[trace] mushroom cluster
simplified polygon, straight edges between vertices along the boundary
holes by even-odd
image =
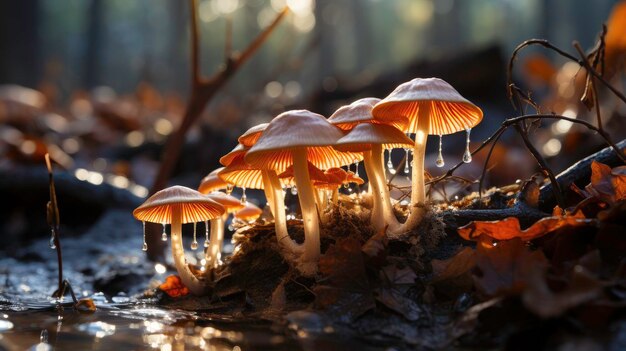
[[[259,216],[262,211],[247,202],[244,189],[263,189],[274,221],[276,240],[284,258],[306,276],[315,275],[320,254],[320,224],[324,225],[335,207],[340,205],[338,189],[351,183],[363,184],[363,179],[349,170],[350,165],[364,161],[372,210],[362,212],[370,217],[372,227],[378,231],[386,229],[389,236],[395,237],[411,231],[420,223],[425,209],[424,159],[427,134],[440,135],[440,145],[437,165],[442,167],[441,142],[442,135],[466,130],[468,144],[463,160],[469,163],[469,131],[482,120],[482,111],[459,94],[452,86],[438,78],[418,78],[402,84],[384,99],[372,98],[361,99],[340,108],[328,118],[307,110],[293,110],[282,113],[269,122],[252,127],[238,138],[238,146],[219,160],[223,167],[215,170],[202,180],[198,192],[182,187],[169,188],[154,195],[134,212],[136,219],[161,223],[172,223],[172,249],[175,264],[182,279],[192,292],[200,294],[204,291],[202,284],[185,262],[180,233],[180,223],[211,220],[211,236],[207,222],[206,263],[201,271],[210,271],[219,266],[225,218],[229,212],[239,211],[238,220],[248,221]],[[408,216],[403,223],[394,213],[383,160],[384,151],[396,148],[413,149],[413,163],[411,197]],[[289,235],[283,189],[290,186],[298,197],[305,237],[303,243],[298,243]],[[228,194],[235,186],[243,189],[242,199],[236,201]],[[165,197],[174,190],[174,200]],[[192,248],[196,247],[195,230]],[[205,272],[201,279],[208,279]],[[225,189],[226,193],[216,192]]]

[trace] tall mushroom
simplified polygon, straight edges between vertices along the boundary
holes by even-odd
[[[299,195],[299,200],[302,212],[305,236],[304,251],[298,261],[297,267],[303,275],[313,275],[317,270],[317,263],[320,253],[319,225],[315,202],[315,197],[308,171],[307,161],[313,163],[316,167],[324,169],[345,165],[361,158],[360,154],[342,153],[333,149],[332,145],[343,136],[343,132],[338,128],[332,125],[321,115],[305,110],[295,110],[282,113],[271,121],[256,143],[246,154],[245,161],[254,166],[267,169],[282,170],[293,164],[295,180]],[[284,208],[284,204],[279,203],[274,197],[275,209]]]
[[[211,199],[192,189],[180,186],[174,186],[162,190],[156,193],[149,198],[140,206],[133,211],[134,217],[143,222],[149,222],[165,224],[171,224],[171,244],[174,263],[182,282],[194,295],[203,295],[206,291],[206,285],[194,275],[189,268],[185,259],[182,237],[182,223],[193,223],[212,219],[221,216],[224,211],[224,207]]]
[[[411,200],[411,211],[405,223],[401,227],[399,232],[406,232],[415,227],[420,221],[424,212],[422,208],[425,204],[424,163],[427,136],[431,134],[440,136],[464,130],[469,130],[480,122],[483,116],[482,110],[463,97],[448,83],[438,78],[416,78],[399,86],[390,94],[374,106],[372,114],[375,119],[383,121],[403,116],[409,118],[410,124],[404,131],[410,133],[415,133]]]
[[[399,130],[392,126],[383,124],[365,123],[361,123],[353,127],[351,131],[336,143],[335,148],[341,151],[363,152],[365,166],[370,185],[372,189],[373,205],[371,218],[373,227],[376,231],[383,230],[387,225],[392,233],[400,224],[394,215],[387,184],[385,180],[385,176],[382,158],[383,149],[388,149],[404,147],[410,147],[412,140]]]

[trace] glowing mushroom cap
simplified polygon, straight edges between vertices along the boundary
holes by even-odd
[[[245,154],[249,148],[239,143],[236,147],[227,154],[221,157],[219,161],[223,166],[228,166],[236,157],[241,155],[245,155]]]
[[[244,160],[245,153],[235,156],[228,166],[221,169],[218,176],[221,180],[238,187],[253,189],[264,189],[264,185],[263,181],[262,172],[259,168],[246,163]]]
[[[307,148],[307,159],[317,167],[323,169],[350,164],[357,160],[362,160],[362,155],[355,153],[340,153],[331,146],[343,136],[343,131],[329,123],[323,116],[306,110],[293,110],[282,113],[271,121],[254,146],[247,153],[244,160],[248,163],[260,167],[283,171],[293,163],[292,151],[299,148]]]
[[[223,214],[225,210],[223,206],[197,191],[183,186],[172,186],[156,193],[149,198],[141,205],[133,211],[133,215],[137,220],[156,223],[171,223],[172,209],[175,206],[180,206],[182,219],[180,223],[191,223],[209,220],[217,217]]]
[[[261,135],[268,125],[268,123],[262,123],[252,127],[242,134],[238,139],[239,143],[246,147],[252,147],[257,141]]]
[[[210,199],[218,203],[224,207],[225,211],[229,213],[237,211],[243,208],[245,206],[241,202],[241,200],[234,197],[225,193],[216,191],[217,192],[212,192],[207,195]]]
[[[325,172],[316,167],[311,162],[307,162],[309,175],[311,182],[315,185],[320,182],[324,183],[328,182]],[[291,165],[282,173],[277,176],[286,185],[291,186],[295,185],[295,177],[294,172],[293,165]]]
[[[329,122],[341,129],[347,131],[351,130],[354,126],[360,123],[382,123],[391,125],[401,130],[407,127],[409,122],[407,117],[397,115],[384,120],[376,120],[372,115],[372,109],[381,99],[369,97],[367,98],[360,99],[348,105],[344,105],[334,112],[328,119]]]
[[[200,193],[207,194],[211,192],[216,190],[225,189],[229,184],[218,177],[217,173],[224,169],[224,167],[216,169],[211,172],[201,180],[198,190]]]
[[[315,184],[317,188],[327,189],[330,190],[334,190],[343,184],[354,183],[361,185],[364,184],[364,180],[356,175],[351,171],[346,171],[341,168],[332,168],[325,171],[324,173],[327,179],[326,182],[318,182]]]
[[[375,119],[382,120],[392,119],[402,116],[408,117],[410,122],[404,132],[417,133],[418,111],[423,106],[430,105],[430,112],[429,135],[441,135],[450,134],[471,128],[479,123],[483,116],[482,110],[460,95],[450,84],[438,78],[416,78],[399,86],[390,94],[373,107],[372,113]]]
[[[235,218],[248,222],[256,220],[262,213],[263,211],[257,206],[247,201],[245,207],[235,213],[234,216]]]
[[[396,128],[389,125],[370,123],[362,123],[357,125],[346,135],[337,141],[335,148],[340,151],[361,152],[369,150],[372,144],[380,144],[384,149],[403,148],[409,148],[413,146],[413,141],[402,132]]]

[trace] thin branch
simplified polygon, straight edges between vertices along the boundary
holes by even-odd
[[[189,4],[190,8],[190,17],[191,47],[191,58],[192,62],[191,67],[192,94],[201,81],[201,75],[199,62],[200,60],[200,51],[199,44],[200,40],[199,35],[198,16],[197,9],[197,0],[190,0]]]
[[[499,139],[506,129],[501,129],[493,141],[493,142],[489,150],[486,158],[484,164],[480,179],[479,180],[479,187],[478,191],[479,197],[479,203],[482,204],[482,193],[484,182],[485,176],[487,172],[487,170],[488,164],[494,149]]]

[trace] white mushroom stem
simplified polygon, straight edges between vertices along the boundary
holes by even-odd
[[[320,254],[320,247],[319,226],[315,200],[315,195],[314,190],[311,184],[307,163],[307,148],[297,148],[292,151],[295,182],[299,192],[299,198],[302,214],[305,237],[304,246],[304,251],[299,261],[298,268],[303,275],[311,276],[317,272],[317,264]]]
[[[205,294],[207,289],[206,285],[195,276],[190,270],[185,258],[182,237],[182,212],[181,205],[172,205],[171,222],[171,238],[172,254],[177,271],[182,282],[190,291],[193,294],[199,296]]]
[[[225,221],[229,214],[225,212],[222,216],[216,218],[211,220],[210,229],[210,233],[209,246],[206,251],[205,256],[207,273],[208,272],[219,265],[220,261],[223,244],[224,236],[224,225]]]
[[[419,105],[418,114],[418,121],[415,139],[413,157],[413,167],[410,212],[407,219],[397,233],[402,233],[410,231],[420,223],[425,211],[425,192],[424,169],[424,162],[426,146],[426,142],[429,131],[430,121],[430,103],[424,103]]]
[[[295,242],[291,239],[288,233],[286,219],[286,215],[283,191],[278,177],[275,171],[271,170],[265,170],[262,172],[264,185],[266,192],[269,190],[271,194],[269,197],[271,198],[270,207],[273,211],[277,241],[282,249],[284,254],[288,254],[285,258],[290,258],[295,254],[301,252],[302,248]]]
[[[373,227],[377,231],[383,230],[388,225],[388,233],[394,233],[400,225],[393,212],[393,208],[391,204],[389,191],[385,179],[382,162],[382,146],[379,144],[373,144],[371,150],[364,152],[364,163],[371,187],[373,198],[373,203],[371,219]]]
[[[275,174],[275,171],[271,170],[262,170],[261,172],[262,176],[262,180],[264,185],[264,191],[266,198],[267,201],[269,205],[270,211],[275,218],[276,216],[276,210],[274,207],[274,195],[272,190],[270,174],[269,173],[271,172]]]

